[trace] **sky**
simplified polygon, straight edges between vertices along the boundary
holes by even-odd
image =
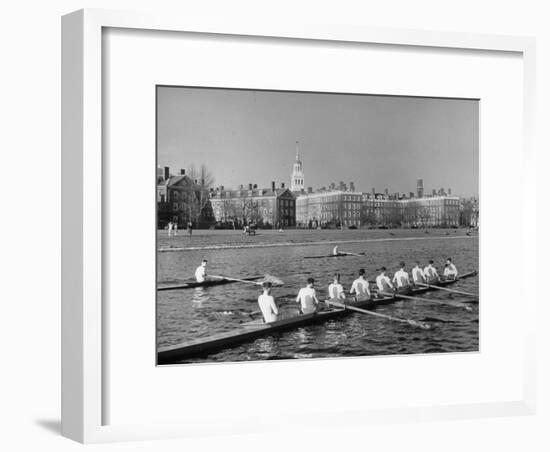
[[[157,93],[157,138],[158,166],[169,166],[173,174],[179,174],[179,169],[205,164],[215,177],[215,185],[233,189],[250,183],[269,188],[272,180],[288,188],[298,140],[305,178],[305,186],[315,189],[335,183],[353,181],[357,191],[384,191],[406,193],[415,192],[417,178],[423,178],[425,192],[431,192],[432,188],[451,188],[453,195],[470,196],[478,194],[478,100],[464,99],[419,98],[409,97],[216,89],[177,87],[159,87]]]

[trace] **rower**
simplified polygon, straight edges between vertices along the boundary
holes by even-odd
[[[422,269],[420,266],[420,262],[416,260],[416,265],[412,270],[412,275],[413,281],[415,285],[421,284],[425,284],[426,282],[426,278]]]
[[[363,301],[371,298],[371,294],[369,288],[369,283],[364,277],[365,273],[365,269],[359,269],[359,278],[355,279],[350,290],[350,294],[355,294],[356,301]]]
[[[333,249],[332,254],[335,255],[339,255],[340,253],[338,251],[338,245],[336,245]]]
[[[277,321],[278,312],[278,308],[275,302],[274,298],[271,294],[272,284],[270,281],[265,281],[262,283],[263,293],[258,298],[258,304],[262,313],[265,323]]]
[[[395,291],[394,287],[391,282],[389,277],[385,275],[386,269],[384,266],[379,269],[380,273],[377,277],[376,280],[376,284],[380,292],[384,292]]]
[[[394,283],[395,283],[398,290],[405,290],[409,288],[410,282],[408,273],[405,270],[405,262],[401,261],[399,265],[400,269],[396,272],[392,281]]]
[[[314,279],[310,277],[307,280],[307,287],[300,289],[300,290],[296,299],[296,303],[300,303],[301,307],[300,312],[302,314],[310,314],[316,312],[319,302],[316,296],[316,292],[313,287],[314,283]]]
[[[343,287],[340,283],[340,274],[335,274],[333,279],[333,283],[329,284],[328,291],[329,299],[335,301],[345,300],[345,295]]]
[[[433,260],[429,260],[429,264],[424,269],[424,275],[428,284],[430,284],[435,283],[439,281],[439,276],[437,271],[434,266],[433,267],[434,262]]]
[[[200,266],[196,268],[195,274],[195,278],[197,282],[201,283],[205,281],[207,276],[206,272],[207,260],[203,259]]]
[[[452,280],[456,279],[458,275],[458,272],[456,266],[452,263],[452,259],[449,257],[445,263],[444,276],[445,279]]]

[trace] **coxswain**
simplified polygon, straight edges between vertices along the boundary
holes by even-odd
[[[272,284],[270,281],[264,281],[262,284],[263,292],[258,298],[258,304],[264,319],[264,323],[269,323],[277,321],[278,313],[278,308],[275,302],[274,298],[271,294]]]
[[[340,282],[340,274],[334,274],[333,282],[329,285],[328,290],[328,295],[330,300],[336,301],[345,300],[345,293],[343,287]]]
[[[340,254],[338,250],[338,245],[335,245],[332,251],[333,256],[334,255],[338,255]]]
[[[365,276],[365,269],[359,269],[359,277],[353,281],[352,286],[350,290],[350,294],[355,294],[356,300],[359,301],[363,301],[371,298],[371,294],[369,288],[369,281],[365,279],[364,274]]]
[[[394,274],[394,277],[392,281],[396,286],[398,290],[403,290],[408,288],[410,284],[409,276],[407,272],[405,270],[405,262],[401,261],[399,265],[400,269]]]
[[[453,280],[457,278],[458,274],[458,272],[456,266],[452,263],[452,259],[449,257],[446,262],[445,265],[444,274],[444,278],[447,279]]]
[[[207,260],[203,259],[200,266],[198,266],[195,272],[195,278],[197,282],[201,283],[205,281],[207,276],[206,269],[207,264]]]
[[[384,266],[379,269],[380,273],[377,277],[376,280],[376,284],[380,292],[384,292],[395,291],[394,287],[391,282],[389,276],[385,275],[386,269]]]
[[[316,296],[316,292],[313,287],[314,283],[314,279],[310,277],[307,280],[307,286],[301,289],[298,294],[296,300],[297,303],[300,303],[301,308],[300,311],[301,314],[308,314],[316,312],[319,302]]]
[[[426,279],[427,283],[431,284],[439,281],[439,276],[437,271],[434,266],[433,267],[434,262],[433,260],[429,260],[429,264],[424,269],[424,275]]]
[[[420,262],[416,260],[416,265],[412,270],[412,276],[414,284],[418,285],[419,284],[425,284],[426,282],[426,278],[422,269],[420,266]]]

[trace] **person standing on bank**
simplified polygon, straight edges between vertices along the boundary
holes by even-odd
[[[271,294],[272,286],[272,282],[266,281],[262,283],[263,292],[258,298],[258,304],[262,313],[265,323],[269,323],[277,321],[278,315],[278,308],[275,302],[274,298]]]
[[[171,221],[169,222],[168,223],[168,227],[167,225],[168,233],[168,237],[171,237],[172,232],[172,228],[173,226]]]
[[[187,226],[189,235],[190,235],[191,237],[192,233],[193,226],[191,221],[188,221]]]

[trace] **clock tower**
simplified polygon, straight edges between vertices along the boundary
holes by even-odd
[[[296,145],[296,156],[291,177],[291,182],[290,187],[291,191],[295,192],[299,192],[305,189],[304,180],[304,175],[302,167],[302,163],[300,159],[299,152],[299,143],[297,140]]]

